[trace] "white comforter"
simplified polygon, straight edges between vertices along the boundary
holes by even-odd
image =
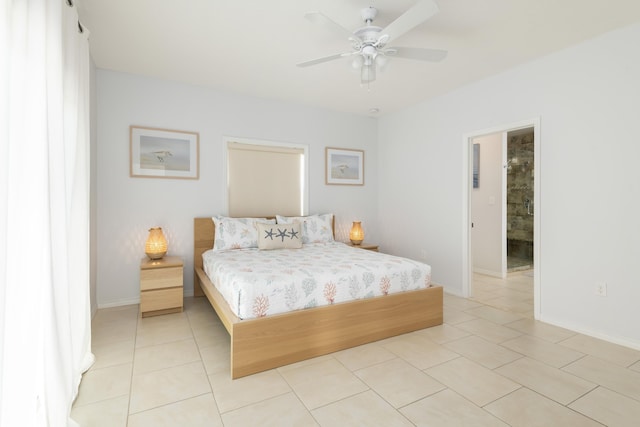
[[[253,318],[296,310],[429,287],[431,276],[431,269],[429,265],[408,259],[351,247],[342,243],[330,243],[306,244],[300,249],[259,250],[255,249],[242,249],[226,251],[208,251],[203,254],[204,270],[236,315],[242,319]]]

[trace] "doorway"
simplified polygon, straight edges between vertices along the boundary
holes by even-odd
[[[493,247],[499,246],[498,255],[494,255],[494,268],[482,272],[490,283],[503,284],[512,281],[520,283],[533,283],[533,318],[539,318],[540,308],[540,259],[539,255],[540,241],[540,163],[539,159],[540,147],[540,120],[536,118],[467,134],[463,136],[464,171],[463,200],[463,296],[468,297],[474,296],[474,263],[473,244],[476,231],[473,227],[474,213],[473,209],[474,191],[478,191],[483,181],[478,182],[477,159],[474,155],[474,143],[492,135],[498,135],[500,140],[499,160],[493,161],[492,173],[503,177],[499,182],[500,188],[496,194],[482,200],[490,205],[495,205],[492,211],[501,218],[491,220],[499,224],[499,245],[495,244],[495,234]],[[516,277],[527,273],[529,277]]]
[[[506,162],[504,166],[506,173],[506,237],[507,273],[532,270],[534,263],[533,249],[534,237],[534,185],[535,181],[534,170],[535,165],[534,152],[534,128],[525,128],[506,133]]]

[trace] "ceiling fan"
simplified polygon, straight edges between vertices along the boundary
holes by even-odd
[[[437,62],[442,60],[448,55],[446,50],[409,47],[387,47],[388,44],[430,18],[440,10],[434,0],[419,0],[416,4],[383,29],[372,24],[377,14],[377,9],[373,7],[368,7],[362,10],[361,14],[365,26],[352,32],[326,16],[320,12],[309,12],[305,14],[305,18],[313,23],[321,24],[337,35],[346,39],[351,43],[352,51],[332,55],[296,64],[299,67],[306,67],[346,57],[353,57],[353,68],[360,68],[361,84],[368,84],[376,79],[376,66],[384,67],[389,57],[397,57],[416,60]]]

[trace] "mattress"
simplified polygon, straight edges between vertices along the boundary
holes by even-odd
[[[203,255],[203,269],[227,302],[232,311],[241,319],[256,318],[274,314],[408,291],[421,289],[431,286],[431,269],[429,265],[409,259],[352,247],[338,242],[306,244],[300,249],[261,250],[254,248],[223,251],[206,251]]]

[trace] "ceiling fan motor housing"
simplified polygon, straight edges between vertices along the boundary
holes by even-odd
[[[376,8],[370,6],[361,10],[361,15],[362,19],[366,24],[370,24],[376,17],[378,12]]]
[[[354,31],[354,35],[356,35],[362,42],[363,46],[376,44],[378,42],[378,38],[382,29],[381,27],[375,26],[371,24],[377,15],[378,12],[376,8],[370,6],[361,10],[361,15],[362,19],[366,25]]]

